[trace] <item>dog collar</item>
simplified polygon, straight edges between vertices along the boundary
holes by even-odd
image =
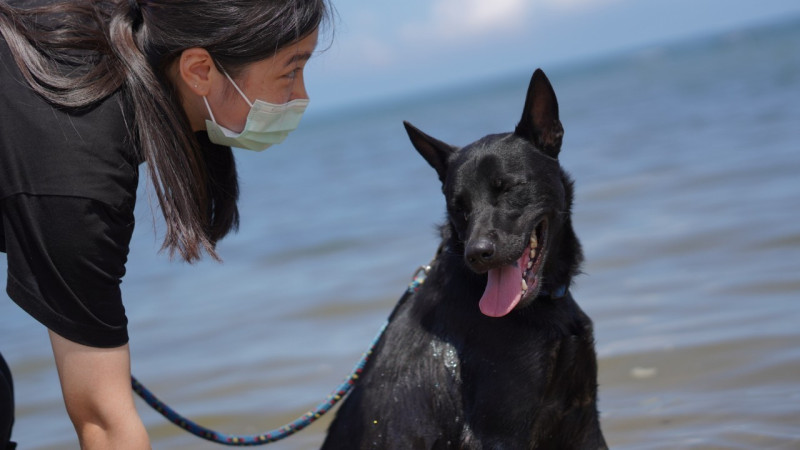
[[[567,285],[562,285],[552,292],[545,290],[540,291],[539,296],[549,296],[553,299],[558,299],[562,298],[566,295],[567,289]]]

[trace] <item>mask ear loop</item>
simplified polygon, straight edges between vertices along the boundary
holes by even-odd
[[[251,103],[247,97],[230,76],[224,69],[220,67],[222,72],[228,79],[240,95],[252,109],[254,103]],[[214,116],[206,96],[203,97],[204,102],[213,123],[217,124]]]
[[[222,68],[222,72],[228,79],[237,91],[252,109],[253,106],[253,102],[252,104],[247,97],[226,71]]]
[[[218,124],[217,123],[214,116],[209,104],[206,96],[201,97],[203,98],[205,105],[213,123],[216,124]]]

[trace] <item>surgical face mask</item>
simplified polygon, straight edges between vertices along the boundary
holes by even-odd
[[[284,104],[278,105],[259,100],[251,102],[228,74],[222,71],[238,92],[251,108],[244,127],[240,134],[223,127],[217,123],[205,95],[203,99],[212,120],[205,120],[209,140],[215,144],[257,151],[262,151],[275,144],[282,142],[290,132],[296,129],[309,102],[308,99],[296,99]]]

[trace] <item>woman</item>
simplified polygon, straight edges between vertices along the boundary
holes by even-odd
[[[296,125],[307,103],[302,69],[317,44],[318,28],[329,16],[325,0],[73,0],[66,2],[0,1],[0,218],[0,250],[8,255],[7,293],[20,306],[48,328],[67,411],[75,427],[82,448],[149,448],[149,439],[135,409],[130,386],[130,362],[125,314],[119,289],[134,223],[133,211],[140,162],[146,162],[148,176],[166,223],[164,248],[190,262],[199,259],[204,251],[216,260],[215,243],[238,225],[238,182],[230,145],[258,151],[281,141]],[[13,403],[10,375],[0,388],[0,421]],[[9,428],[13,415],[0,424],[0,450],[5,426]]]

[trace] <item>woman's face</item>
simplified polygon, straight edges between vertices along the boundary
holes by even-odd
[[[251,103],[260,100],[275,104],[281,104],[297,99],[308,99],[304,81],[304,67],[316,48],[318,37],[318,29],[302,39],[282,49],[270,58],[253,63],[246,67],[233,79]],[[242,132],[250,107],[223,73],[218,75],[214,80],[208,92],[207,99],[210,107],[218,124],[235,132]]]

